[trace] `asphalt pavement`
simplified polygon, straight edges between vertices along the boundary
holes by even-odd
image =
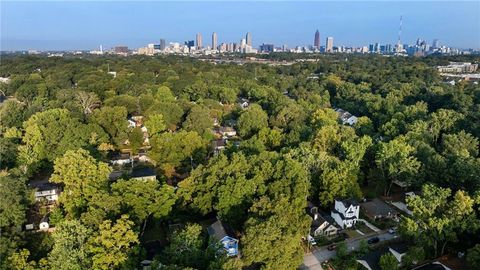
[[[322,270],[321,263],[327,260],[331,259],[335,256],[336,252],[335,250],[329,251],[326,246],[320,247],[315,250],[311,253],[305,255],[303,264],[298,268],[304,270],[308,269],[313,270]],[[363,240],[367,240],[375,236],[379,237],[380,241],[384,241],[391,240],[397,236],[389,233],[385,231],[380,231],[382,232],[367,235],[353,239],[349,239],[345,240],[347,247],[349,251],[353,251],[359,248],[360,242]]]

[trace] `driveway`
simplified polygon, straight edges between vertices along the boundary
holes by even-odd
[[[322,270],[321,263],[334,257],[337,251],[329,251],[326,246],[319,248],[311,253],[304,256],[304,263],[298,268],[304,270],[308,269],[313,270]],[[379,237],[380,241],[385,241],[393,239],[396,236],[384,231],[383,231],[379,233],[375,233],[363,236],[358,238],[345,240],[347,247],[349,251],[353,251],[359,248],[360,243],[362,240],[366,240],[375,236]]]

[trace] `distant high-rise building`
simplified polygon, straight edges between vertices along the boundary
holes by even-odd
[[[160,50],[164,51],[166,47],[166,43],[165,39],[160,39]]]
[[[320,34],[318,30],[315,33],[314,42],[314,46],[316,49],[320,49]]]
[[[188,41],[185,41],[184,44],[185,45],[189,48],[191,48],[195,46],[195,42],[192,40]]]
[[[218,37],[216,32],[213,32],[212,35],[212,49],[215,50],[217,49]]]
[[[326,42],[326,49],[325,47],[326,52],[333,52],[333,44],[334,40],[333,37],[327,37]]]
[[[197,33],[196,38],[196,45],[197,49],[201,49],[203,48],[202,41],[202,37],[201,33]]]
[[[117,53],[123,54],[127,54],[129,50],[127,46],[117,46],[114,48],[114,52]]]
[[[262,43],[264,44],[260,45],[260,51],[264,53],[269,53],[274,51],[274,45],[272,44],[268,44]]]
[[[433,48],[439,48],[439,40],[438,39],[434,39],[432,45]]]
[[[247,32],[246,37],[246,42],[248,46],[252,46],[252,34],[249,32]]]

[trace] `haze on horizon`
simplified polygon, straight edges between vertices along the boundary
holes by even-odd
[[[461,48],[480,48],[480,1],[460,2],[418,2],[414,1],[392,2],[254,2],[116,2],[109,1],[89,2],[7,2],[0,2],[1,15],[0,50],[84,50],[97,49],[101,44],[106,48],[122,44],[133,48],[144,46],[148,43],[157,43],[161,37],[168,42],[183,42],[187,40],[195,40],[195,33],[202,33],[204,45],[211,43],[211,32],[218,32],[218,42],[239,42],[248,31],[252,32],[254,48],[263,43],[272,43],[278,46],[286,44],[290,47],[298,45],[303,46],[313,44],[314,31],[319,30],[323,46],[328,35],[334,37],[336,45],[361,46],[376,42],[396,44],[400,15],[403,15],[403,25],[402,42],[410,44],[421,38],[431,44],[433,39],[440,39],[440,44]]]

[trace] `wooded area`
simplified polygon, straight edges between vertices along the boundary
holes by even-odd
[[[263,64],[214,64],[179,56],[132,57],[98,56],[79,57],[1,56],[0,77],[10,77],[9,83],[0,83],[0,89],[6,98],[0,105],[0,269],[131,269],[147,258],[154,258],[152,267],[163,265],[161,269],[238,269],[249,266],[261,269],[295,269],[303,262],[304,246],[302,239],[309,231],[311,219],[304,211],[308,200],[328,210],[336,198],[361,198],[390,197],[396,192],[421,191],[421,195],[407,200],[413,215],[400,220],[401,236],[411,243],[411,249],[433,258],[447,253],[466,252],[470,266],[480,265],[480,85],[464,80],[453,85],[444,82],[434,67],[452,60],[478,62],[479,56],[409,58],[336,54],[318,56],[317,61],[274,66]],[[205,229],[205,223],[216,217],[230,225],[239,241],[241,257],[219,256]],[[62,192],[53,207],[35,199],[35,181],[45,179],[61,188]],[[36,232],[24,230],[32,213],[48,217],[54,232]],[[137,169],[154,169],[154,181],[132,177]],[[342,122],[336,109],[342,109],[359,118],[353,125]],[[113,156],[125,154],[136,160],[124,166],[112,165]],[[219,140],[226,145],[221,151],[211,145]],[[285,60],[294,54],[270,56]],[[229,127],[236,135],[221,135]],[[114,171],[120,171],[120,177],[111,178]]]

